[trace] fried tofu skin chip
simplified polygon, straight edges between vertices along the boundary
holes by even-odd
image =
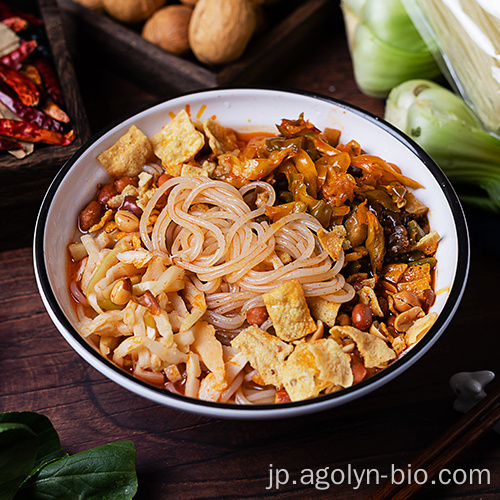
[[[349,336],[356,344],[356,346],[364,360],[364,364],[366,368],[380,368],[385,367],[388,363],[396,358],[396,353],[388,346],[386,342],[379,337],[362,331],[350,326],[336,326],[330,329],[330,333],[334,339]]]
[[[291,341],[300,339],[317,330],[317,326],[311,315],[302,288],[298,280],[292,280],[281,285],[267,293],[263,294],[263,298],[268,314],[272,321],[277,336],[286,341]]]
[[[150,139],[155,155],[162,161],[162,165],[165,169],[166,173],[175,176],[181,175],[182,165],[197,154],[202,148],[205,142],[204,135],[196,129],[186,111],[182,109],[171,122],[162,128],[160,132],[155,135]]]
[[[152,155],[153,151],[152,145],[146,135],[133,124],[126,133],[120,137],[116,143],[98,156],[98,161],[107,169],[111,176],[115,178],[128,177],[133,177],[139,174],[142,168],[146,163],[147,159]]]
[[[237,136],[233,130],[222,126],[212,119],[206,119],[203,123],[203,129],[208,139],[210,148],[216,156],[231,152],[237,149]]]
[[[315,341],[298,344],[293,352],[288,358],[285,363],[283,378],[284,386],[292,401],[298,401],[317,396],[321,391],[330,386],[350,387],[354,381],[351,366],[351,358],[333,339],[320,339]]]
[[[334,261],[338,261],[341,255],[343,242],[346,235],[346,231],[344,226],[340,225],[333,227],[331,231],[327,232],[321,228],[317,234],[322,247],[329,255]]]
[[[334,326],[340,308],[340,304],[332,301],[329,301],[321,297],[311,297],[307,299],[307,303],[310,309],[312,316],[317,320],[321,321],[330,327]]]
[[[280,340],[275,336],[271,335],[254,325],[252,325],[239,333],[231,342],[231,346],[240,350],[252,367],[258,371],[263,381],[267,385],[272,385],[276,387],[282,387],[283,370],[285,358],[293,351],[293,347]]]

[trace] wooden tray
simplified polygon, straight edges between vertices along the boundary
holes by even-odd
[[[76,138],[73,143],[67,146],[47,146],[35,145],[35,151],[23,159],[17,159],[6,153],[1,152],[0,161],[0,207],[14,206],[23,203],[41,201],[54,176],[67,159],[83,144],[90,138],[90,131],[85,110],[79,91],[72,62],[67,48],[62,25],[61,12],[54,0],[22,1],[6,2],[26,12],[33,12],[42,18],[59,79],[64,99],[65,109],[69,116],[73,127],[76,133]]]
[[[70,17],[70,23],[86,51],[92,51],[95,57],[105,58],[106,62],[116,70],[127,76],[145,89],[161,96],[165,95],[167,91],[186,92],[219,86],[240,86],[248,84],[268,83],[287,66],[292,64],[314,41],[314,31],[331,22],[338,2],[330,0],[283,0],[274,7],[281,16],[278,23],[270,21],[265,33],[255,36],[240,59],[233,63],[222,67],[211,68],[198,62],[193,58],[183,58],[170,54],[145,40],[139,35],[140,26],[135,30],[116,21],[103,13],[90,10],[70,0],[58,0],[59,4]],[[286,8],[290,9],[286,15],[282,15]]]

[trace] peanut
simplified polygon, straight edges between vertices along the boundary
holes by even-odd
[[[339,314],[337,318],[337,323],[341,326],[349,326],[351,325],[351,321],[350,317],[346,314]]]
[[[423,298],[423,302],[422,307],[426,310],[428,311],[430,307],[434,304],[436,296],[435,292],[431,289],[427,289],[422,292]]]
[[[367,304],[358,303],[353,309],[352,314],[352,323],[354,327],[360,330],[367,330],[370,326],[372,322],[372,312],[370,308]]]
[[[142,210],[137,204],[136,200],[137,199],[132,196],[126,196],[120,208],[121,210],[125,210],[132,213],[138,217],[142,216]]]
[[[393,295],[394,302],[394,306],[398,312],[402,312],[406,311],[414,307],[420,306],[421,302],[419,298],[413,293],[408,291],[402,291],[397,293]]]
[[[124,190],[126,186],[130,185],[137,186],[138,182],[137,178],[133,178],[125,176],[116,180],[114,184],[118,192],[120,193]]]
[[[424,313],[421,307],[416,306],[401,313],[395,318],[394,323],[394,327],[397,331],[402,332],[406,332],[413,324],[418,318],[424,315]]]
[[[157,315],[161,313],[161,308],[157,300],[151,291],[147,290],[144,294],[139,297],[135,297],[135,301],[141,305],[147,308],[153,315]]]
[[[105,207],[107,207],[107,204],[109,200],[118,194],[118,192],[116,188],[113,184],[105,184],[100,190],[98,194],[98,199],[99,203]]]
[[[103,214],[103,208],[101,204],[97,201],[92,201],[80,212],[79,219],[79,223],[81,231],[88,231],[91,227],[99,222]]]
[[[118,281],[113,287],[110,294],[110,299],[114,304],[119,305],[124,305],[128,303],[132,295],[132,286],[130,278],[126,278]]]
[[[118,210],[115,215],[115,222],[119,230],[128,233],[137,232],[139,228],[139,220],[137,216],[130,212],[125,210]]]
[[[254,325],[261,326],[268,318],[268,314],[266,308],[263,306],[258,306],[249,309],[246,314],[246,317],[249,324]]]
[[[166,182],[172,178],[172,175],[165,173],[163,173],[158,179],[157,183],[159,187]]]

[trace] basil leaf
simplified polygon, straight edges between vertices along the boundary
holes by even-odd
[[[81,452],[49,463],[21,487],[15,499],[46,500],[53,500],[57,498],[70,498],[74,500],[84,499],[107,500],[129,500],[136,494],[138,485],[135,468],[136,458],[135,445],[130,441],[119,441]]]
[[[47,462],[67,456],[67,454],[61,447],[59,437],[49,418],[39,413],[28,411],[14,411],[10,412],[0,413],[0,423],[7,422],[23,424],[30,428],[38,436],[38,451],[33,468],[28,477],[35,473]]]
[[[0,500],[9,500],[13,498],[20,485],[25,479],[32,469],[34,464],[38,446],[38,442],[36,434],[25,425],[17,423],[0,423]]]

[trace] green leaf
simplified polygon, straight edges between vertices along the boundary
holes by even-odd
[[[0,423],[0,500],[9,500],[13,498],[20,485],[32,470],[37,452],[38,444],[37,436],[28,426],[18,423]]]
[[[16,497],[16,500],[22,499],[39,500],[53,500],[57,498],[69,498],[73,500],[85,499],[90,500],[127,500],[133,498],[137,490],[137,477],[135,469],[136,457],[135,447],[132,441],[121,441],[111,443],[51,462],[44,466],[40,471],[24,484]]]
[[[0,423],[16,423],[23,424],[30,428],[36,435],[38,439],[38,450],[33,468],[28,477],[37,472],[47,462],[67,456],[67,454],[61,447],[59,437],[49,418],[39,413],[28,411],[18,411],[16,412],[10,412],[0,413]]]

